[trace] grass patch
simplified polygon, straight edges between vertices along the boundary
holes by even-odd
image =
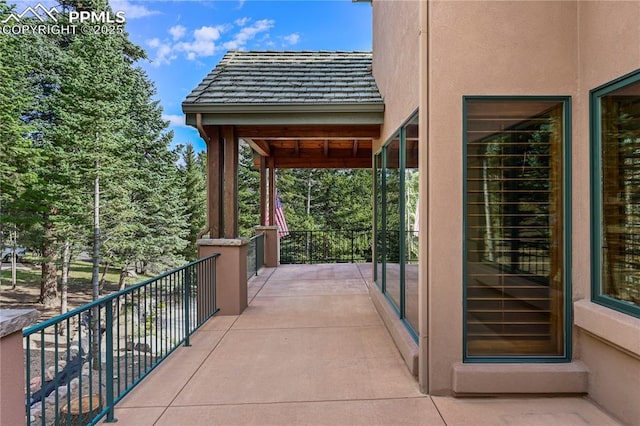
[[[92,271],[92,264],[87,261],[76,260],[71,263],[69,274],[69,286],[81,288],[91,289]],[[16,287],[22,287],[39,288],[41,280],[41,269],[38,265],[30,264],[25,264],[30,269],[18,269],[16,276]],[[111,289],[117,286],[119,280],[120,270],[116,267],[111,266],[105,277],[105,288]],[[2,287],[6,287],[11,285],[11,269],[7,266],[3,266],[1,277]],[[131,285],[140,282],[151,276],[139,275],[136,277],[129,277],[126,284]],[[105,268],[100,266],[100,278]],[[61,278],[61,270],[58,270],[58,277]]]

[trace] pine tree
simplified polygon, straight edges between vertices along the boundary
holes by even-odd
[[[32,169],[33,165],[38,161],[38,157],[31,154],[30,148],[31,144],[27,136],[31,128],[21,117],[29,104],[29,94],[27,78],[27,58],[21,48],[22,44],[19,35],[1,35],[0,40],[0,93],[0,139],[2,143],[0,151],[0,247],[4,248],[7,235],[11,235],[11,242],[15,247],[18,234],[22,234],[28,224],[20,213],[19,202],[28,184],[35,179]],[[4,1],[0,1],[0,18],[8,15],[13,10]],[[15,287],[15,258],[12,257],[12,280]]]
[[[260,173],[255,167],[253,161],[252,149],[246,144],[240,144],[238,176],[238,206],[239,214],[238,221],[239,235],[247,237],[252,235],[256,226],[259,225],[260,199],[259,189],[260,181]]]
[[[179,147],[178,152],[181,156],[183,164],[180,168],[181,175],[184,187],[184,199],[188,233],[187,237],[188,243],[183,253],[184,257],[188,260],[195,260],[197,256],[197,247],[196,243],[199,231],[202,231],[206,223],[207,194],[206,189],[206,176],[205,172],[206,162],[206,153],[202,156],[197,155],[192,145],[189,144],[183,147]],[[239,185],[242,180],[243,179],[239,179]]]

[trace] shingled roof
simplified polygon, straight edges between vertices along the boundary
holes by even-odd
[[[371,71],[372,61],[372,52],[316,51],[244,51],[230,50],[220,62],[187,97],[183,104],[184,113],[200,111],[199,106],[264,105],[334,105],[355,104],[359,105],[374,104],[381,110],[384,105]]]

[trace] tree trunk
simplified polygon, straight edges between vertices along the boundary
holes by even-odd
[[[100,255],[100,184],[99,177],[96,170],[96,176],[94,182],[94,219],[92,263],[93,267],[92,272],[92,295],[94,301],[98,299],[100,294],[99,279]],[[98,168],[100,162],[96,162],[96,169]]]
[[[45,224],[43,246],[43,261],[41,269],[42,273],[41,284],[41,288],[39,302],[45,305],[45,307],[55,307],[59,304],[59,300],[57,292],[57,268],[56,264],[57,258],[57,242],[54,235],[54,226],[48,219]]]
[[[121,269],[120,273],[118,287],[119,291],[121,291],[125,289],[126,284],[126,280],[128,273],[128,264],[127,264]]]
[[[92,298],[94,301],[98,299],[100,294],[99,279],[100,253],[100,190],[99,169],[100,163],[96,159],[96,175],[94,181],[94,215],[93,250],[92,261],[93,265],[92,276]],[[92,347],[93,367],[96,371],[101,368],[99,348],[101,335],[100,330],[100,322],[99,311],[97,307],[92,309]]]
[[[11,254],[11,279],[12,289],[15,289],[17,284],[17,258],[16,254],[17,238],[17,231],[14,229],[11,233],[11,239],[12,247]]]
[[[309,171],[307,182],[306,213],[307,217],[310,216],[311,210],[311,199],[312,179],[312,171]]]
[[[62,262],[62,276],[60,285],[61,295],[61,304],[60,313],[63,314],[68,311],[68,282],[70,263],[71,252],[70,247],[70,243],[68,239],[66,239],[63,245]]]
[[[103,265],[103,272],[100,279],[99,288],[99,294],[103,294],[104,292],[104,287],[106,283],[106,275],[107,275],[110,264],[109,262],[104,262]]]

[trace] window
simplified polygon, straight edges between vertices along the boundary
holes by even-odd
[[[383,270],[384,246],[384,232],[383,195],[384,181],[383,176],[384,170],[382,153],[377,153],[374,158],[375,169],[374,180],[374,231],[375,257],[374,280],[377,284],[384,294]]]
[[[591,91],[592,159],[592,209],[593,213],[592,246],[593,284],[592,295],[593,301],[640,318],[640,70],[629,75]]]
[[[405,315],[407,320],[414,330],[418,330],[418,313],[419,309],[418,290],[418,244],[419,238],[418,225],[419,209],[418,205],[419,183],[418,151],[419,147],[418,130],[418,119],[416,115],[405,127],[405,160],[404,175],[405,225],[404,234],[405,238],[404,251],[404,259]]]
[[[400,188],[401,184],[400,163],[400,134],[398,133],[384,148],[386,161],[385,166],[385,210],[386,214],[385,227],[385,289],[387,294],[393,301],[397,309],[401,309],[401,273],[400,269],[401,219],[401,199]]]
[[[418,118],[416,113],[399,129],[374,157],[375,171],[375,220],[375,259],[374,278],[377,284],[406,325],[413,337],[417,340],[418,320],[418,235],[416,222],[418,213],[418,131]]]
[[[566,360],[569,354],[568,341],[569,265],[566,246],[570,234],[567,220],[568,204],[567,190],[569,171],[567,165],[568,139],[568,98],[466,97],[465,102],[465,231],[464,252],[465,284],[464,288],[465,360],[470,361],[491,358],[510,358],[515,360],[546,359]]]

